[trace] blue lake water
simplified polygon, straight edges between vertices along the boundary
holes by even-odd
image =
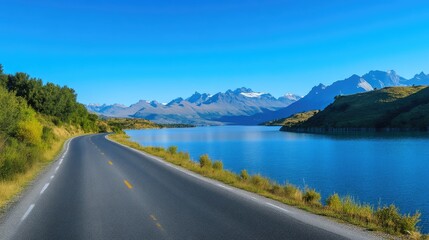
[[[212,159],[221,160],[224,164],[224,168],[237,172],[246,169],[252,174],[259,173],[281,183],[289,182],[300,187],[307,185],[318,190],[324,198],[335,192],[341,195],[349,194],[362,202],[369,203],[375,206],[393,203],[398,206],[403,213],[413,213],[418,209],[422,214],[422,222],[419,224],[424,232],[429,232],[429,134],[425,133],[404,134],[400,133],[386,133],[329,135],[280,132],[278,127],[248,126],[224,126],[220,127],[207,127],[172,129],[142,130],[127,130],[127,134],[135,141],[147,146],[178,146],[179,150],[189,152],[192,158],[197,161],[200,155],[207,153]]]

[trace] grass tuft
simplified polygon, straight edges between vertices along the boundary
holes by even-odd
[[[212,167],[214,168],[212,169],[219,170],[223,170],[223,163],[220,161],[216,161],[214,162]]]
[[[317,205],[321,205],[320,201],[321,199],[321,195],[316,190],[312,189],[306,189],[306,190],[302,198],[303,198],[304,202],[308,203],[306,204]]]
[[[249,175],[247,171],[248,170],[243,169],[240,174],[240,176],[241,180],[246,181],[249,179]]]
[[[212,165],[212,163],[208,155],[207,154],[203,154],[205,155],[200,156],[199,163],[200,163],[200,167],[203,168],[210,168]]]

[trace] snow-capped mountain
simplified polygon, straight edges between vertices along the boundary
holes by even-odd
[[[211,95],[207,93],[200,93],[196,92],[191,96],[185,99],[180,97],[173,100],[166,104],[162,104],[155,101],[150,102],[143,100],[128,107],[121,105],[86,105],[89,110],[98,114],[114,117],[132,117],[143,118],[161,123],[186,123],[208,125],[228,124],[227,118],[241,119],[241,117],[248,116],[269,111],[275,111],[283,108],[300,99],[299,95],[287,94],[279,98],[273,97],[270,93],[256,92],[251,89],[242,87],[235,90],[229,90],[223,93],[221,92]]]
[[[337,81],[328,86],[320,84],[312,88],[307,95],[284,108],[279,110],[258,114],[245,118],[240,119],[240,123],[255,124],[276,119],[284,118],[292,115],[296,113],[312,110],[322,110],[327,106],[334,101],[335,96],[352,94],[369,91],[386,87],[398,86],[429,85],[429,76],[424,73],[417,74],[413,78],[408,80],[396,74],[395,71],[371,71],[363,76],[353,75],[346,79]]]

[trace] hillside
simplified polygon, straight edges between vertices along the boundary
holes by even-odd
[[[271,121],[263,123],[262,125],[269,126],[286,126],[291,127],[308,120],[309,118],[313,116],[319,112],[319,110],[311,110],[313,111],[309,111],[295,114],[289,117]]]
[[[293,127],[285,126],[280,130],[287,131],[327,131],[367,129],[372,130],[394,129],[403,130],[428,130],[429,124],[429,87],[418,86],[412,87],[389,87],[369,92],[345,96],[338,96],[332,104],[306,121]]]

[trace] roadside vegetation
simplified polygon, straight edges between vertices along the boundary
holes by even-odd
[[[302,122],[291,126],[285,124],[281,130],[288,131],[333,131],[342,130],[346,131],[365,130],[400,130],[429,131],[429,87],[425,86],[413,86],[411,87],[389,87],[368,92],[344,96],[337,96],[334,102],[328,106],[322,111]]]
[[[28,182],[32,180],[41,169],[54,159],[61,149],[65,140],[73,136],[89,132],[97,132],[99,128],[99,121],[97,115],[89,114],[83,105],[78,103],[73,89],[52,84],[43,84],[40,79],[31,78],[27,73],[5,74],[0,64],[0,208],[2,208],[20,192]]]
[[[283,184],[276,183],[258,174],[254,175],[250,175],[246,170],[242,170],[239,174],[224,169],[221,161],[212,161],[208,155],[202,155],[198,161],[193,161],[188,153],[177,151],[177,147],[173,146],[166,149],[161,147],[142,146],[135,142],[131,141],[126,134],[114,134],[108,136],[113,140],[131,147],[161,158],[169,162],[187,169],[199,174],[248,191],[306,210],[313,213],[329,217],[360,226],[373,231],[379,231],[402,237],[416,239],[427,239],[427,237],[421,234],[417,225],[420,220],[420,213],[418,212],[412,215],[408,214],[401,214],[398,208],[393,205],[376,207],[356,201],[352,196],[341,196],[334,194],[330,196],[323,203],[321,194],[314,189],[307,187],[303,189],[289,183]]]
[[[73,136],[81,135],[86,133],[109,132],[117,132],[122,133],[124,129],[160,128],[167,127],[191,127],[190,125],[172,124],[161,125],[142,119],[100,119],[97,115],[89,113],[83,104],[77,103],[77,96],[74,90],[66,86],[61,86],[50,83],[44,84],[41,79],[33,78],[26,73],[7,74],[3,72],[3,68],[0,63],[0,212],[18,194],[22,191],[27,184],[36,177],[38,173],[58,155],[65,141]]]

